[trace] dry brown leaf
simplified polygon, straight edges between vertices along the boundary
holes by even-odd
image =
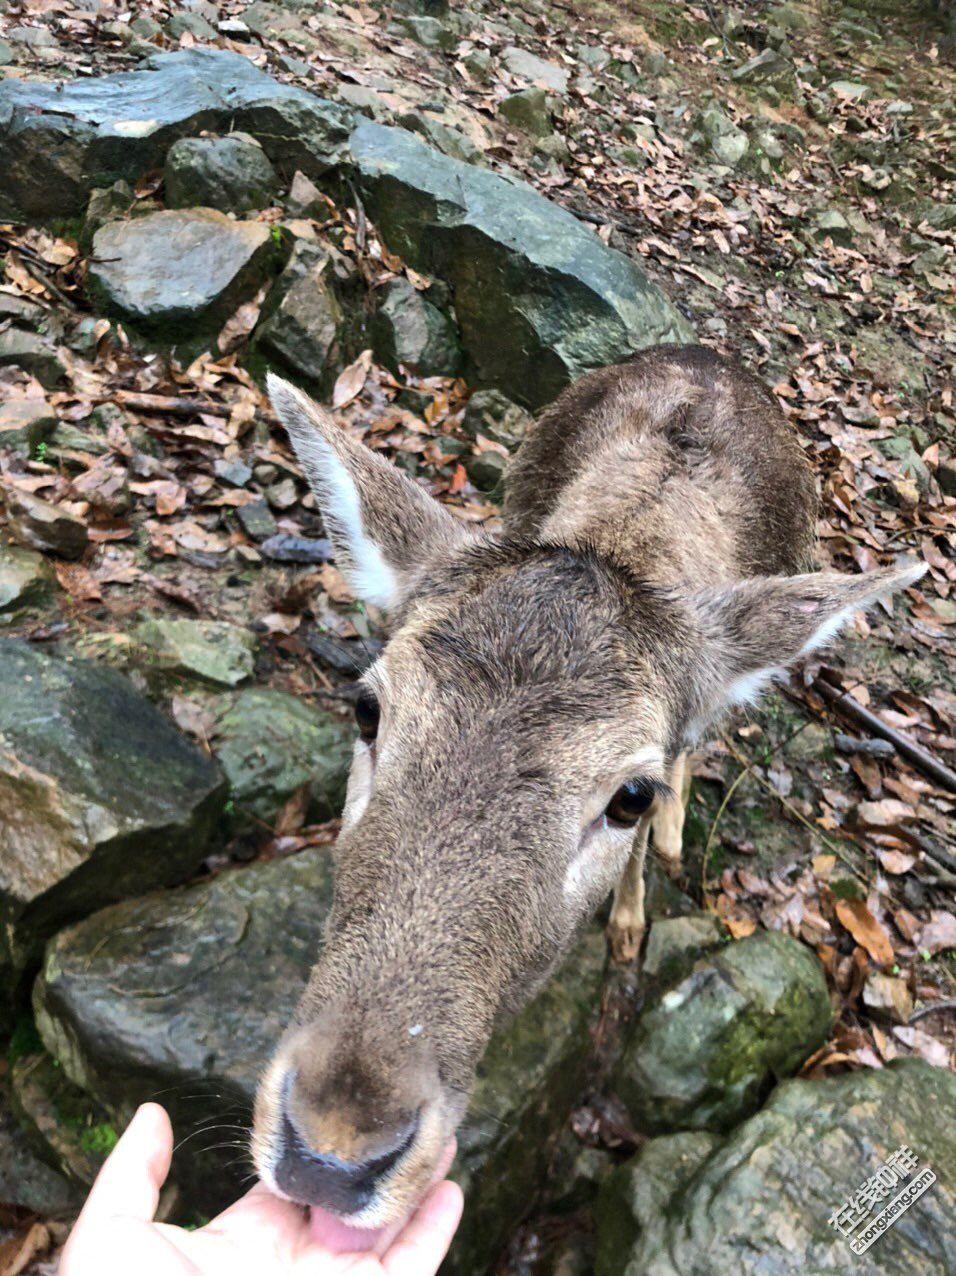
[[[372,351],[367,349],[350,365],[340,374],[335,383],[332,399],[332,407],[338,409],[351,402],[363,389],[371,363]]]
[[[938,910],[932,910],[929,921],[925,923],[914,937],[914,942],[918,948],[934,954],[947,949],[956,948],[956,916],[950,912]]]
[[[76,563],[54,562],[54,569],[61,586],[70,597],[83,601],[100,601],[102,596],[99,583],[85,566]]]
[[[894,957],[892,945],[886,932],[862,900],[848,899],[837,899],[835,903],[835,912],[840,922],[853,937],[869,954],[874,961],[881,965],[892,964]]]

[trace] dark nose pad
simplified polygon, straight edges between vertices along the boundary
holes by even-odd
[[[364,1209],[372,1199],[377,1185],[395,1166],[412,1145],[418,1128],[418,1117],[396,1134],[393,1146],[369,1160],[357,1163],[343,1160],[333,1154],[320,1154],[310,1149],[293,1124],[283,1105],[282,1128],[282,1154],[274,1172],[276,1183],[280,1190],[294,1200],[304,1204],[320,1206],[340,1215],[354,1215]]]

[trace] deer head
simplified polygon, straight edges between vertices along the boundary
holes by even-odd
[[[270,395],[317,498],[341,569],[356,594],[388,613],[391,639],[364,679],[356,708],[358,731],[336,860],[335,897],[320,958],[259,1090],[253,1148],[260,1176],[271,1188],[299,1202],[321,1205],[369,1228],[395,1220],[416,1204],[465,1110],[477,1062],[494,1027],[534,995],[621,875],[637,822],[666,793],[666,762],[729,705],[753,698],[772,672],[825,640],[851,611],[913,578],[913,572],[762,578],[696,593],[650,585],[581,545],[546,544],[471,531],[407,477],[359,442],[298,390],[271,376]]]

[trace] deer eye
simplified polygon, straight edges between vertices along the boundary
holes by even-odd
[[[655,797],[655,788],[648,780],[636,779],[626,783],[617,790],[606,809],[607,819],[614,824],[626,826],[634,825],[650,807]]]
[[[380,718],[380,707],[375,695],[364,689],[355,703],[355,715],[361,737],[368,742],[375,740],[378,730]]]

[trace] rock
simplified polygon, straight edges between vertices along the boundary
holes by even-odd
[[[20,1128],[2,1094],[0,1094],[0,1200],[6,1205],[28,1210],[41,1218],[51,1218],[64,1221],[76,1217],[85,1195],[63,1175],[40,1159],[30,1141]]]
[[[65,370],[60,360],[56,346],[48,337],[12,327],[0,331],[0,367],[16,366],[35,376],[45,390],[57,389],[65,377]]]
[[[259,144],[247,138],[232,135],[219,138],[184,138],[174,143],[167,152],[164,176],[167,208],[190,208],[198,206],[239,213],[267,207],[273,202],[278,186],[276,172]]]
[[[545,137],[552,133],[552,124],[545,91],[539,88],[530,88],[510,95],[503,99],[498,107],[500,115],[517,128],[534,137]]]
[[[377,359],[397,373],[401,365],[414,374],[424,376],[454,376],[459,366],[461,354],[454,325],[448,317],[432,304],[403,276],[388,281],[380,291],[380,300],[373,324],[373,347]]]
[[[276,535],[279,527],[265,499],[237,507],[236,515],[239,522],[247,536],[254,540],[265,540]]]
[[[770,48],[767,48],[733,71],[731,78],[741,84],[774,89],[783,97],[792,97],[796,95],[797,89],[796,75],[793,63],[779,52]]]
[[[937,230],[943,231],[956,229],[956,203],[940,203],[928,206],[923,210],[921,219]]]
[[[712,108],[703,112],[699,119],[699,128],[708,142],[711,152],[720,163],[733,167],[739,164],[747,154],[749,143],[747,134],[719,110]]]
[[[474,440],[479,434],[503,444],[510,449],[516,448],[533,420],[530,414],[496,390],[481,390],[475,392],[469,399],[462,418],[462,430]]]
[[[286,534],[274,534],[260,544],[259,549],[263,556],[273,561],[303,564],[320,564],[334,560],[334,552],[330,541],[324,538],[308,538]]]
[[[704,957],[668,991],[649,1001],[628,1028],[622,1054],[612,1080],[638,1131],[654,1134],[679,1129],[724,1130],[756,1109],[775,1081],[793,1072],[826,1038],[830,1022],[830,1002],[821,966],[813,952],[797,941],[777,932],[761,932]]]
[[[274,80],[241,55],[214,49],[193,49],[149,56],[141,68],[94,79],[78,78],[57,83],[6,80],[0,83],[0,169],[5,175],[0,197],[0,217],[11,220],[39,220],[80,215],[92,189],[123,180],[132,182],[151,169],[160,168],[172,142],[204,131],[242,131],[260,140],[269,159],[284,177],[298,169],[315,178],[343,159],[352,117],[345,108]]]
[[[49,440],[57,426],[57,418],[45,399],[31,398],[27,399],[9,399],[0,404],[0,452],[9,448],[33,459],[39,445]]]
[[[43,557],[34,551],[17,546],[0,543],[0,613],[10,612],[25,607],[35,606],[45,601],[53,592],[56,582],[55,574]]]
[[[680,971],[703,953],[720,946],[726,940],[726,933],[718,918],[712,913],[699,912],[671,918],[657,918],[653,921],[641,967],[642,976],[646,978],[673,978],[679,975]]]
[[[831,92],[846,100],[855,101],[862,101],[871,96],[871,91],[868,85],[863,83],[843,80],[839,80],[831,83],[829,87]]]
[[[37,1036],[36,1051],[20,1056],[11,1067],[11,1095],[16,1118],[34,1146],[50,1164],[57,1167],[74,1187],[73,1197],[91,1184],[117,1139],[117,1132],[104,1113],[87,1094],[71,1083],[59,1066],[42,1048],[42,1044]]]
[[[135,205],[136,199],[128,182],[121,180],[108,187],[94,189],[91,193],[79,239],[80,245],[84,252],[89,252],[92,246],[93,237],[98,229],[108,221],[127,216]]]
[[[282,512],[287,511],[297,504],[299,495],[295,482],[291,477],[287,477],[266,488],[264,494],[269,505],[275,510]]]
[[[867,975],[862,994],[864,1003],[875,1016],[885,1018],[897,1023],[906,1024],[913,1010],[913,998],[904,979],[884,974],[878,971],[872,971]]]
[[[12,993],[14,976],[38,956],[43,943],[58,925],[124,896],[181,880],[197,869],[224,800],[224,786],[218,767],[192,745],[118,672],[81,661],[61,659],[21,640],[3,639],[0,650],[0,840],[0,984],[5,999]]]
[[[844,215],[835,209],[824,209],[812,213],[812,233],[815,238],[822,239],[829,238],[836,244],[846,247],[852,246],[854,239],[853,229]]]
[[[465,466],[469,479],[478,490],[489,494],[496,493],[504,481],[507,468],[507,459],[497,452],[490,450],[472,455],[466,459]]]
[[[514,46],[510,46],[504,49],[501,55],[501,62],[506,69],[517,78],[527,80],[535,84],[541,84],[551,92],[561,95],[567,94],[569,79],[569,72],[559,64],[543,59],[536,55]]]
[[[213,462],[213,471],[216,477],[233,487],[242,488],[248,484],[252,477],[253,472],[251,467],[240,459],[229,459],[221,458]]]
[[[180,9],[179,13],[175,11],[166,24],[165,31],[168,37],[177,42],[183,34],[187,34],[201,41],[214,40],[218,38],[218,32],[201,14]]]
[[[609,248],[568,212],[549,202],[525,185],[439,155],[406,132],[361,120],[352,136],[351,148],[367,209],[389,247],[417,270],[444,279],[453,290],[459,328],[473,381],[493,384],[526,407],[550,402],[566,384],[589,368],[604,365],[652,343],[692,339],[692,329],[631,260]]]
[[[6,41],[0,39],[0,67],[7,66],[11,64],[14,60],[14,54],[12,46]]]
[[[256,639],[249,631],[227,622],[158,617],[142,621],[133,631],[134,640],[147,650],[157,665],[165,672],[194,676],[218,685],[237,686],[253,674]]]
[[[338,351],[337,339],[344,320],[343,312],[330,284],[329,255],[322,247],[307,240],[297,240],[291,259],[276,284],[273,300],[256,330],[256,342],[270,355],[282,360],[302,378],[316,381]]]
[[[305,784],[309,786],[308,822],[319,822],[339,815],[344,801],[346,780],[351,761],[354,732],[350,724],[285,692],[253,687],[225,700],[218,710],[214,738],[215,752],[228,778],[239,824],[259,830],[272,826],[285,801]]]
[[[261,1068],[271,1054],[314,961],[331,901],[332,852],[319,846],[287,858],[222,873],[188,889],[161,893],[110,908],[61,933],[50,943],[35,993],[38,1029],[70,1078],[101,1101],[119,1127],[139,1102],[161,1092],[181,1138],[207,1125],[248,1113]],[[586,1021],[597,1002],[605,949],[602,935],[592,930],[552,984],[516,1021],[495,1038],[483,1063],[470,1115],[459,1136],[458,1176],[465,1181],[468,1210],[447,1270],[462,1273],[487,1270],[506,1233],[523,1211],[546,1163],[548,1138],[565,1120],[586,1054]],[[177,1152],[173,1170],[194,1209],[209,1213],[234,1197],[246,1168],[235,1164],[235,1147],[213,1150],[220,1134],[189,1139]]]
[[[480,1065],[467,1120],[458,1133],[458,1153],[452,1174],[465,1191],[466,1212],[442,1272],[448,1276],[469,1276],[495,1270],[495,1260],[507,1236],[540,1186],[550,1157],[550,1138],[563,1127],[582,1080],[587,1056],[587,1027],[598,1006],[606,946],[602,931],[594,927],[586,933],[558,975],[517,1019],[494,1037]]]
[[[946,1276],[956,1244],[956,1196],[949,1167],[956,1164],[956,1077],[919,1060],[905,1059],[876,1070],[867,1069],[819,1081],[791,1080],[778,1086],[763,1109],[722,1141],[704,1134],[681,1134],[653,1140],[604,1184],[597,1209],[597,1276],[703,1276],[730,1271],[745,1276],[796,1276],[850,1269],[861,1276]],[[853,1255],[846,1240],[828,1222],[854,1192],[903,1145],[914,1151],[921,1167],[934,1168],[938,1178],[863,1255]],[[884,1206],[900,1187],[888,1191]]]
[[[61,507],[50,504],[24,491],[9,486],[0,490],[6,506],[9,531],[19,544],[68,559],[79,559],[85,551],[89,539],[86,523]]]
[[[286,201],[286,207],[290,215],[297,218],[318,218],[328,211],[328,205],[317,186],[298,169],[294,174]]]
[[[458,38],[453,30],[434,17],[409,15],[398,18],[398,25],[407,35],[427,48],[447,50],[453,49],[458,44]]]
[[[451,128],[435,119],[432,113],[424,111],[408,111],[395,116],[395,123],[401,127],[418,134],[443,154],[466,163],[481,164],[485,162],[484,155],[480,148],[459,129]]]
[[[154,212],[129,221],[108,223],[95,233],[87,282],[96,297],[110,311],[133,324],[149,336],[172,343],[216,331],[242,302],[252,297],[268,275],[275,259],[275,246],[268,226],[259,222],[237,222],[211,209]]]

